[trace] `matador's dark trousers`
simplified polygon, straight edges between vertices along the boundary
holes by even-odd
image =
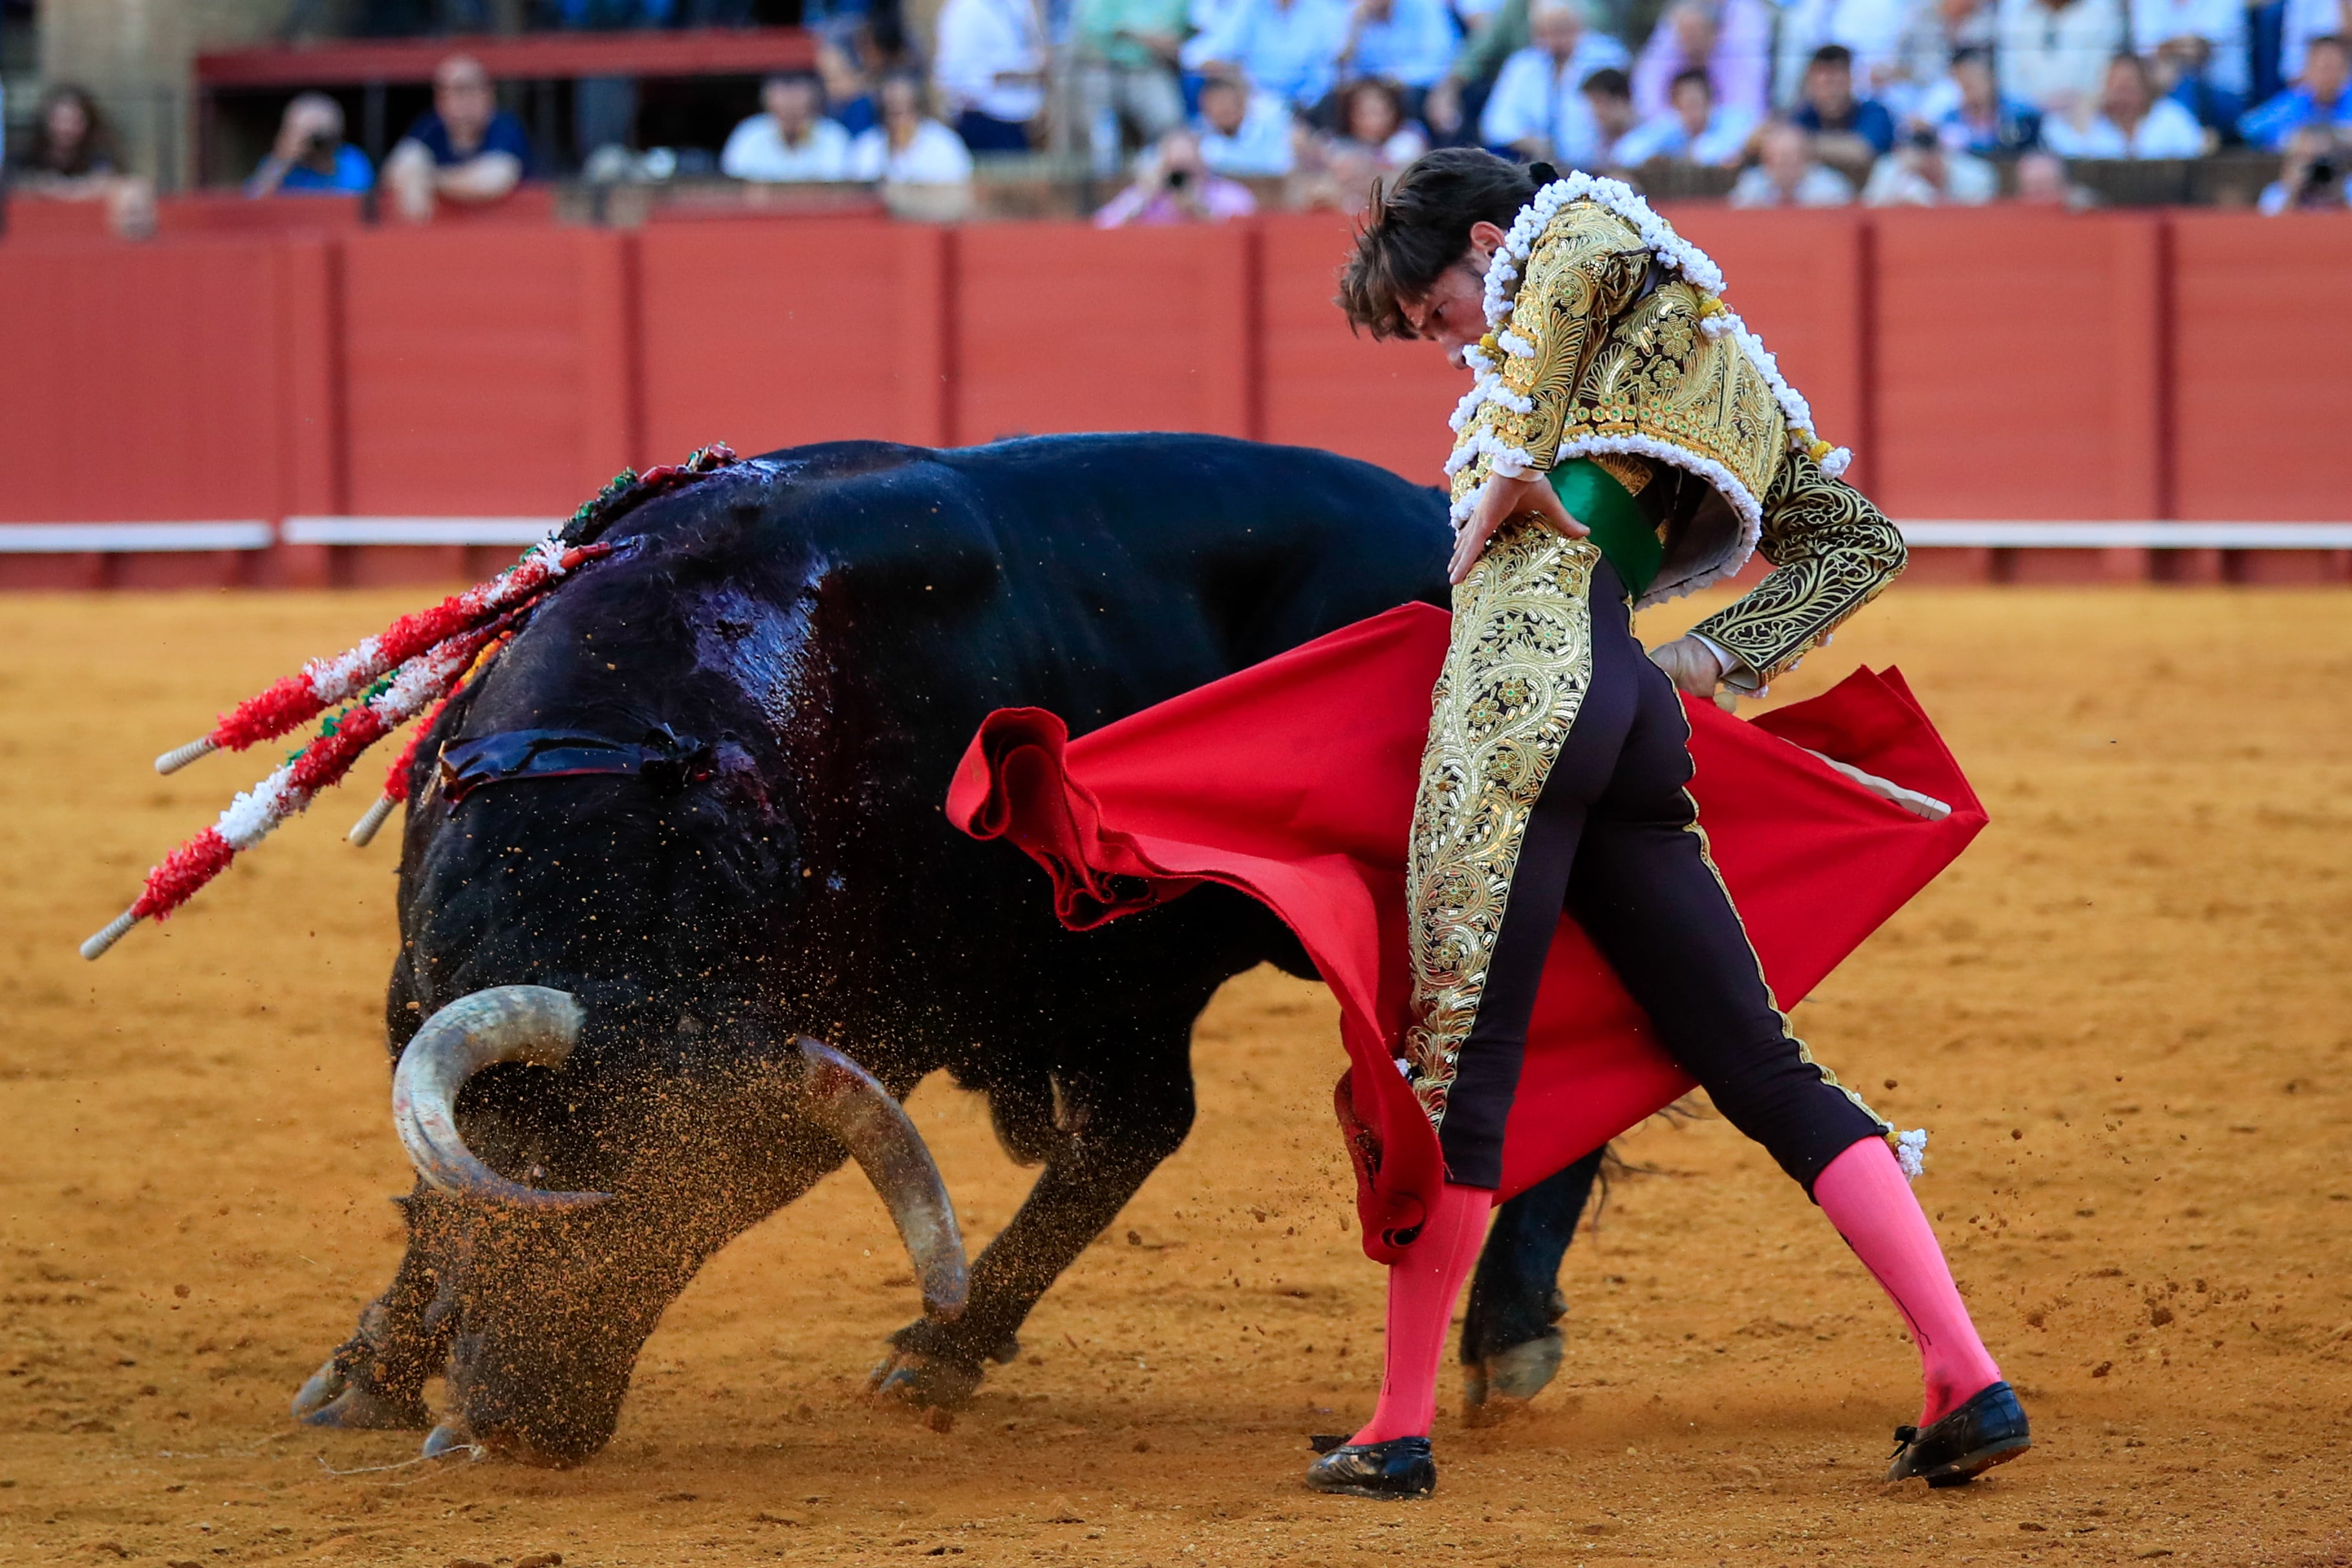
[[[1688,725],[1675,686],[1633,636],[1627,595],[1605,561],[1595,570],[1591,590],[1592,664],[1590,686],[1527,827],[1474,1028],[1461,1051],[1441,1126],[1441,1144],[1452,1183],[1494,1188],[1500,1181],[1503,1134],[1517,1083],[1538,979],[1563,907],[1575,917],[1649,1018],[1666,1052],[1706,1089],[1719,1113],[1765,1148],[1809,1192],[1822,1169],[1847,1147],[1888,1128],[1809,1056],[1775,1005],[1743,925],[1710,858],[1686,787],[1693,775]]]

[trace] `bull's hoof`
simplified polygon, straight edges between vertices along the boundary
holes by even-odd
[[[429,1426],[429,1415],[421,1400],[399,1401],[387,1398],[351,1381],[333,1358],[330,1358],[299,1387],[290,1405],[291,1414],[299,1422],[319,1427],[352,1430],[416,1430]]]
[[[919,1408],[947,1410],[957,1409],[968,1402],[983,1379],[983,1371],[977,1367],[968,1368],[906,1347],[893,1350],[869,1375],[869,1391],[876,1401],[888,1401]]]
[[[1472,1427],[1498,1424],[1521,1410],[1555,1377],[1563,1358],[1562,1340],[1556,1332],[1498,1353],[1465,1367],[1465,1419]]]
[[[434,1427],[422,1444],[421,1454],[424,1458],[435,1459],[459,1455],[478,1458],[486,1451],[462,1422],[452,1420]]]

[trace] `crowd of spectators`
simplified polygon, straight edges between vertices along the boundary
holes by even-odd
[[[1738,206],[1975,204],[2000,195],[2079,205],[2088,198],[2067,173],[2070,161],[2183,160],[2236,149],[2280,159],[2264,210],[2345,204],[2343,166],[2352,130],[2352,0],[1668,0],[1636,37],[1610,24],[1643,6],[1621,0],[943,0],[929,42],[849,20],[822,23],[815,70],[775,76],[717,154],[718,170],[743,182],[868,182],[902,193],[931,192],[937,214],[961,212],[978,161],[1060,148],[1125,187],[1097,215],[1103,225],[1225,220],[1275,199],[1295,206],[1361,207],[1374,183],[1433,145],[1481,144],[1515,156],[1654,182],[1694,169]],[[365,191],[381,183],[384,213],[407,219],[499,201],[536,171],[532,144],[478,62],[457,56],[436,71],[432,105],[375,168],[348,141],[336,101],[317,92],[297,96],[247,189],[257,194]],[[112,203],[132,225],[146,187],[117,171],[102,113],[88,93],[60,87],[45,100],[16,188]]]

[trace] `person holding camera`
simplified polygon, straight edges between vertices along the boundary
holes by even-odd
[[[261,162],[244,188],[248,197],[262,197],[283,193],[362,193],[373,188],[374,170],[365,153],[344,140],[345,120],[340,105],[328,95],[314,91],[299,94],[288,104],[273,150]]]
[[[2341,140],[2326,126],[2309,124],[2294,131],[2289,139],[2279,178],[2262,192],[2257,206],[2265,216],[2296,211],[2342,211],[2348,205],[2344,178],[2346,149]]]
[[[1214,172],[1203,162],[1198,140],[1190,131],[1178,130],[1166,134],[1140,165],[1136,181],[1097,213],[1093,223],[1099,228],[1197,222],[1217,223],[1254,214],[1256,201],[1247,186]]]

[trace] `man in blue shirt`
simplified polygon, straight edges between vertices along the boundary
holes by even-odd
[[[437,199],[471,206],[488,205],[506,198],[530,171],[531,149],[520,120],[497,107],[491,81],[479,61],[459,55],[440,62],[434,76],[435,108],[411,126],[385,161],[384,180],[400,216],[414,222],[430,221]]]
[[[289,102],[273,152],[264,159],[245,188],[247,196],[258,197],[282,193],[362,193],[373,185],[373,168],[364,153],[344,141],[344,117],[337,101],[322,93],[306,91]]]
[[[2308,124],[2352,131],[2352,92],[2347,92],[2347,83],[2352,83],[2352,45],[2341,37],[2331,35],[2312,39],[2307,47],[2304,68],[2296,85],[2247,113],[2239,122],[2239,131],[2251,144],[2272,152],[2282,151],[2295,131]]]
[[[1219,23],[1188,41],[1181,54],[1186,69],[1212,75],[1213,65],[1243,74],[1263,90],[1275,93],[1300,110],[1312,110],[1335,86],[1337,63],[1348,39],[1350,14],[1347,0],[1234,0]]]
[[[1443,0],[1356,0],[1339,68],[1348,79],[1367,77],[1390,80],[1408,89],[1408,112],[1417,108],[1421,96],[1444,76],[1461,37],[1451,13]]]
[[[1813,135],[1816,154],[1825,160],[1866,165],[1891,150],[1895,134],[1892,120],[1885,107],[1874,100],[1857,99],[1853,89],[1853,52],[1844,46],[1830,44],[1814,51],[1803,77],[1803,101],[1792,117],[1794,123]]]

